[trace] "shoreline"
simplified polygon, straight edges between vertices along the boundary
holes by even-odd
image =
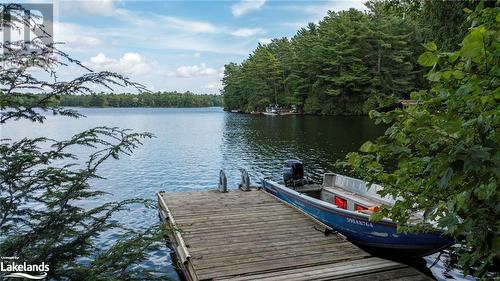
[[[222,106],[196,106],[188,107],[190,106],[170,107],[160,107],[136,106],[138,107],[132,106],[127,107],[123,106],[118,107],[112,106],[101,107],[97,106],[59,106],[62,108],[67,108],[90,109],[109,109],[113,108],[120,109],[118,108],[131,109],[135,108],[140,109],[184,109],[207,108],[221,108],[224,112],[237,114],[252,115],[257,116],[261,115],[270,116],[342,116],[346,117],[353,116],[366,117],[370,114],[332,114],[310,113],[296,113],[274,114],[266,114],[263,112],[241,112],[243,111],[235,112],[230,111],[232,110],[227,110]]]
[[[253,115],[258,116],[258,115],[273,116],[369,116],[369,114],[331,114],[311,113],[295,113],[275,114],[266,114],[263,112],[242,112],[244,111],[232,112],[234,111],[224,109],[225,112],[237,114]]]

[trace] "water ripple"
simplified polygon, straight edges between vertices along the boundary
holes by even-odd
[[[113,126],[154,133],[156,138],[148,140],[130,156],[124,156],[118,161],[107,161],[100,170],[100,174],[107,179],[93,181],[94,188],[112,193],[95,201],[83,202],[87,207],[107,201],[134,198],[154,199],[157,191],[184,191],[212,189],[217,185],[219,169],[225,169],[229,187],[235,188],[239,180],[239,168],[248,169],[253,182],[265,174],[280,178],[282,161],[292,158],[303,160],[309,175],[318,181],[324,172],[333,170],[335,161],[343,158],[347,152],[356,150],[364,141],[375,138],[383,132],[383,128],[374,126],[367,117],[269,116],[255,116],[226,113],[219,108],[185,109],[145,109],[141,108],[127,109],[108,108],[110,109],[79,109],[87,118],[77,119],[49,116],[43,125],[22,121],[13,122],[2,126],[2,137],[16,139],[27,137],[45,136],[57,139],[65,139],[78,132],[98,125]],[[120,212],[115,218],[129,227],[143,229],[158,223],[157,210],[134,206],[127,212]],[[176,278],[167,248],[151,254],[145,266],[166,271],[170,277]],[[119,237],[120,233],[107,233],[101,241],[104,248]],[[74,151],[81,157],[88,155],[89,151]]]

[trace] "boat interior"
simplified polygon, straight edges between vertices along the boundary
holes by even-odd
[[[382,188],[380,185],[372,184],[368,189],[365,182],[361,180],[333,173],[325,173],[323,179],[323,185],[313,184],[307,184],[289,187],[296,191],[309,196],[335,205],[339,208],[364,213],[368,215],[378,211],[381,205],[386,205],[390,206],[395,202],[390,198],[382,197],[376,192]]]

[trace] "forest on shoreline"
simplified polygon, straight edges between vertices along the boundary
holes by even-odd
[[[139,94],[123,93],[118,94],[108,93],[101,93],[89,95],[62,95],[56,98],[51,98],[50,103],[56,106],[79,107],[145,107],[170,108],[193,107],[207,107],[222,106],[222,98],[220,95],[208,94],[195,94],[189,91],[184,93],[174,92],[153,92],[155,93],[144,92]],[[43,95],[18,97],[23,100],[19,103],[29,106],[38,103],[40,99],[44,99]]]
[[[223,97],[226,110],[240,110],[244,112],[261,111],[271,104],[278,104],[283,107],[297,107],[301,113],[336,115],[366,115],[370,110],[388,106],[402,99],[408,99],[412,91],[428,87],[428,82],[424,76],[428,71],[418,63],[417,59],[425,50],[423,44],[430,41],[439,42],[440,51],[448,51],[456,49],[467,31],[466,14],[465,9],[472,9],[475,5],[474,1],[367,1],[368,10],[364,12],[354,9],[337,12],[330,11],[318,24],[311,23],[297,31],[296,35],[289,39],[285,38],[274,39],[268,44],[261,44],[241,63],[230,63],[225,66],[223,81]]]
[[[352,114],[381,106],[409,94],[417,102],[408,108],[369,112],[375,123],[388,125],[386,132],[377,139],[365,142],[357,152],[352,152],[335,165],[339,170],[346,169],[365,181],[383,186],[377,193],[397,199],[391,207],[381,203],[380,210],[369,217],[373,221],[388,218],[397,225],[397,233],[417,233],[441,230],[455,239],[455,243],[442,258],[443,268],[434,267],[446,278],[455,276],[455,269],[483,280],[498,280],[500,276],[500,193],[498,188],[500,180],[500,1],[391,0],[386,2],[369,1],[370,11],[333,12],[317,25],[310,25],[293,38],[262,45],[243,63],[226,66],[223,98],[227,109],[260,110],[270,102],[298,106],[303,112],[322,114]],[[138,208],[156,210],[156,201],[132,193],[123,200],[110,194],[113,190],[96,184],[95,180],[105,180],[105,169],[118,167],[103,164],[138,152],[140,157],[148,156],[138,148],[156,135],[149,132],[98,125],[75,133],[74,128],[51,127],[65,134],[63,139],[52,139],[51,132],[39,129],[40,138],[18,127],[20,139],[0,138],[1,177],[0,192],[0,253],[25,263],[51,265],[44,273],[47,280],[164,280],[169,277],[152,259],[165,261],[159,253],[168,253],[164,238],[175,229],[155,224],[137,229],[113,216],[118,213],[145,216]],[[111,95],[93,94],[93,88],[119,86],[143,89],[142,85],[114,72],[90,70],[66,53],[39,37],[2,42],[4,49],[14,51],[2,53],[2,66],[0,104],[0,125],[13,124],[18,120],[43,124],[47,119],[47,111],[62,118],[83,116],[76,110],[60,106],[71,95],[88,99],[88,106],[126,106],[126,101],[142,106],[167,106],[177,96],[159,93]],[[21,30],[45,30],[36,13],[19,4],[0,4],[0,28],[8,33]],[[54,79],[67,69],[74,71],[75,67],[84,73],[72,80]],[[148,166],[135,165],[138,176],[147,176]],[[182,150],[188,138],[173,134],[181,141],[172,143]],[[289,154],[298,146],[280,141]],[[291,51],[285,57],[278,47],[284,45]],[[27,44],[34,48],[30,53],[18,47]],[[43,88],[44,95],[25,92]],[[383,33],[408,27],[402,33]],[[185,93],[185,99],[197,99],[196,95]],[[250,135],[240,134],[242,142]],[[431,267],[439,262],[440,253]]]

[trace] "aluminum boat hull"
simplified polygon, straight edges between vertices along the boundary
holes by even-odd
[[[405,256],[416,257],[428,255],[441,250],[453,244],[454,240],[449,236],[445,235],[440,231],[435,231],[428,233],[397,233],[396,224],[389,220],[383,220],[376,222],[369,221],[369,215],[364,214],[339,208],[334,205],[298,192],[283,185],[263,178],[262,183],[262,187],[265,191],[294,206],[305,212],[323,223],[345,235],[348,240],[358,245],[375,248],[398,253]]]

